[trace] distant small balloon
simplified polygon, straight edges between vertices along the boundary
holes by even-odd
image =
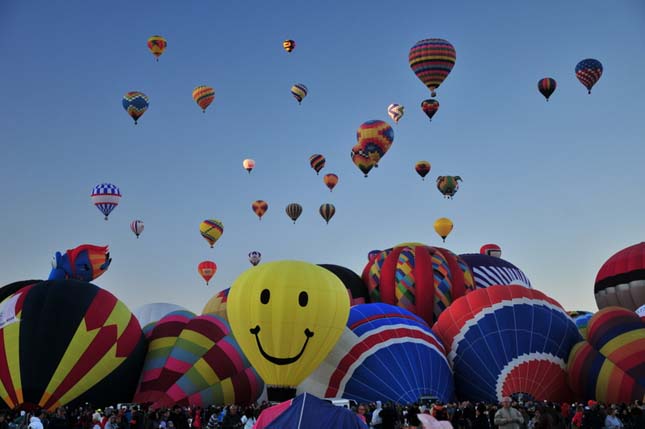
[[[556,89],[557,83],[554,78],[542,78],[538,83],[538,89],[541,94],[546,98],[546,101],[548,101],[550,97]]]
[[[123,96],[122,103],[123,107],[126,111],[132,118],[136,126],[138,120],[145,112],[149,106],[149,100],[147,96],[141,92],[136,91],[132,91],[127,93]]]
[[[428,99],[422,101],[421,106],[422,111],[426,114],[431,121],[433,117],[439,109],[439,105],[440,106],[438,101],[434,99]]]
[[[450,219],[443,217],[445,218],[440,218],[436,220],[434,224],[434,228],[437,234],[442,238],[443,242],[445,242],[445,240],[452,230],[454,225]]]
[[[303,210],[301,205],[297,203],[291,203],[289,204],[288,204],[285,210],[288,217],[292,220],[295,225],[296,221],[302,213],[302,209]]]
[[[325,203],[320,206],[319,211],[321,217],[326,221],[327,225],[331,219],[334,215],[336,210],[334,205],[329,203]]]
[[[253,251],[248,254],[249,263],[250,262],[253,266],[257,266],[260,262],[262,258],[261,252],[257,251]]]
[[[243,162],[243,168],[247,170],[250,175],[251,172],[255,166],[255,161],[252,159],[245,159]]]
[[[167,46],[167,40],[163,37],[158,35],[154,35],[149,38],[147,42],[147,46],[158,62],[159,57],[163,54]]]
[[[135,220],[131,222],[130,227],[133,233],[136,235],[137,239],[138,239],[140,235],[143,231],[144,229],[144,225],[143,221],[139,220]]]
[[[252,209],[254,212],[259,218],[261,220],[263,215],[265,214],[268,209],[268,203],[262,200],[257,200],[252,203]]]
[[[396,123],[403,117],[404,113],[404,106],[397,104],[390,104],[387,109],[387,112],[391,119]]]
[[[208,86],[197,86],[193,91],[192,96],[194,100],[202,109],[204,113],[207,107],[214,101],[215,95],[215,91],[212,87]]]
[[[289,53],[293,51],[295,49],[296,45],[295,41],[291,40],[285,40],[282,45],[284,50]]]
[[[297,100],[300,105],[302,101],[307,95],[308,91],[307,87],[303,84],[298,83],[292,86],[291,91],[293,97]]]
[[[330,173],[331,174],[327,174],[323,177],[323,181],[330,191],[331,192],[337,184],[339,180],[338,176],[336,174]]]
[[[215,274],[217,270],[217,266],[215,262],[211,261],[204,261],[198,264],[198,272],[206,282],[206,285],[208,285],[210,281]]]
[[[591,94],[591,89],[598,81],[601,77],[603,72],[603,67],[599,60],[589,58],[581,61],[576,65],[575,71],[577,79],[587,88],[589,94]]]
[[[324,168],[326,161],[324,156],[320,154],[312,154],[309,159],[311,167],[315,170],[317,174]]]
[[[425,177],[431,170],[431,166],[430,162],[423,160],[425,161],[418,161],[415,165],[415,170],[422,178],[423,181]]]
[[[480,254],[482,254],[499,258],[501,258],[502,252],[502,250],[500,246],[496,244],[486,244],[480,247]]]

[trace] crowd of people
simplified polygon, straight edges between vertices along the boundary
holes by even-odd
[[[641,400],[630,404],[605,404],[592,401],[583,403],[517,402],[505,397],[500,404],[475,404],[470,402],[399,405],[377,402],[369,404],[359,404],[351,410],[372,429],[422,429],[423,414],[429,415],[445,426],[457,429],[645,429],[645,407]],[[128,404],[102,409],[93,409],[90,404],[75,408],[60,407],[54,414],[38,410],[31,412],[22,411],[18,412],[8,411],[0,412],[0,429],[239,429],[252,429],[261,411],[271,405],[267,402],[244,407],[235,406],[200,408],[175,406],[171,409],[146,409],[136,404]]]

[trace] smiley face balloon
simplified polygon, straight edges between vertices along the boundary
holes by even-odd
[[[349,299],[343,283],[332,272],[313,264],[297,261],[276,261],[253,267],[239,276],[231,287],[228,298],[227,315],[234,335],[247,358],[268,386],[269,401],[282,401],[295,397],[295,389],[326,357],[341,336],[349,315]]]

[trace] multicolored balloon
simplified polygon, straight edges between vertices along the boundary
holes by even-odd
[[[434,228],[436,233],[442,238],[443,242],[445,242],[445,240],[452,230],[454,226],[452,221],[447,218],[443,217],[438,219],[434,222]]]
[[[154,408],[170,407],[174,405],[203,407],[233,403],[248,404],[256,400],[264,388],[262,381],[244,356],[232,335],[227,322],[215,315],[209,314],[197,316],[189,312],[175,312],[166,316],[157,323],[150,334],[148,351],[137,391],[133,400],[140,403],[151,403]]]
[[[556,89],[557,83],[554,78],[546,78],[540,79],[537,86],[540,93],[545,97],[548,103],[549,98],[553,93]]]
[[[214,245],[222,235],[224,230],[223,223],[216,219],[208,219],[201,222],[200,227],[200,232],[202,236],[209,244],[212,249]]]
[[[480,254],[481,254],[494,257],[501,258],[502,252],[502,250],[500,246],[496,244],[491,243],[489,244],[485,244],[481,246],[480,250]]]
[[[644,323],[645,321],[645,305],[643,305],[635,310],[636,313]]]
[[[589,58],[581,61],[576,65],[575,71],[577,79],[587,88],[589,94],[591,94],[591,88],[595,85],[602,75],[603,71],[603,66],[598,60]]]
[[[254,213],[258,216],[259,220],[261,220],[263,215],[265,214],[268,209],[268,203],[262,200],[257,200],[252,203],[252,209]]]
[[[123,96],[122,103],[123,107],[126,111],[132,118],[136,126],[138,120],[145,112],[149,106],[149,100],[147,96],[141,92],[136,91],[132,91],[127,93]]]
[[[255,165],[255,161],[252,159],[245,159],[243,162],[243,168],[250,174],[253,169],[254,169]]]
[[[94,187],[91,196],[92,202],[104,216],[106,222],[110,213],[117,207],[122,196],[119,188],[115,185],[108,183],[102,183]]]
[[[167,46],[167,41],[163,36],[155,35],[150,37],[147,41],[147,45],[149,50],[155,57],[157,62],[159,57],[163,54]]]
[[[426,114],[430,121],[431,121],[433,117],[439,109],[440,105],[440,104],[437,100],[433,99],[427,99],[422,101],[421,106],[422,111]]]
[[[324,168],[326,161],[325,157],[323,155],[319,154],[312,154],[309,159],[311,167],[315,170],[317,174]]]
[[[192,91],[192,96],[194,100],[202,109],[204,113],[207,107],[214,101],[215,95],[215,91],[212,87],[208,86],[198,86]]]
[[[307,88],[304,84],[298,83],[293,85],[291,89],[291,93],[296,100],[297,100],[300,105],[302,101],[308,94],[308,90]]]
[[[74,408],[89,401],[95,404],[112,404],[133,396],[145,354],[146,346],[141,327],[126,305],[109,292],[90,283],[73,280],[56,280],[52,281],[32,281],[28,284],[23,283],[19,289],[0,303],[0,366],[0,397],[9,408],[34,408],[51,411],[66,405]],[[13,289],[12,284],[2,289]]]
[[[645,354],[645,324],[633,311],[618,307],[606,307],[592,316],[588,324],[587,339],[575,345],[570,353],[567,367],[570,386],[577,395],[585,399],[592,399],[608,403],[628,403],[642,399],[645,395],[645,367],[643,363]]]
[[[431,92],[432,97],[436,96],[435,91],[441,84],[449,74],[454,66],[456,59],[456,51],[452,44],[443,39],[433,38],[419,41],[409,50],[409,64],[412,70],[421,81]]]
[[[406,310],[386,304],[377,303],[351,306],[349,319],[341,337],[322,364],[299,386],[299,390],[323,397],[341,397],[366,403],[383,400],[395,403],[415,403],[422,395],[432,396],[445,403],[454,399],[453,375],[440,339],[434,334],[423,320]]]
[[[291,203],[286,206],[285,210],[288,217],[292,220],[295,225],[296,221],[302,213],[302,209],[303,210],[301,205],[297,203]]]
[[[440,316],[433,329],[442,340],[454,372],[457,395],[462,400],[491,403],[501,401],[502,397],[522,394],[523,400],[564,402],[571,400],[572,395],[567,385],[566,365],[570,350],[581,339],[576,326],[558,302],[537,290],[515,285],[505,286],[493,286],[473,291],[456,300]]]
[[[593,317],[594,313],[586,311],[567,311],[567,312],[574,322],[583,339],[588,339],[588,326],[591,319]]]
[[[403,105],[395,104],[390,104],[387,109],[387,112],[391,119],[396,123],[403,117],[404,113],[404,107]]]
[[[475,289],[472,272],[465,261],[447,249],[427,246],[419,243],[405,243],[377,253],[366,265],[362,273],[362,279],[369,289],[371,302],[382,302],[403,308],[417,315],[431,325],[436,321],[438,316],[457,298]]]
[[[334,215],[336,210],[334,205],[329,203],[325,203],[320,206],[319,211],[321,217],[326,221],[327,225],[331,219]]]
[[[93,281],[107,271],[111,263],[109,248],[108,246],[99,246],[88,244],[84,244],[68,250],[63,254],[57,251],[52,262],[52,269],[47,280],[58,280],[71,279],[89,282]]]
[[[218,316],[227,321],[227,309],[228,297],[230,289],[231,288],[227,288],[217,293],[207,302],[202,311],[202,314],[214,314]]]
[[[261,262],[262,256],[260,252],[258,251],[253,251],[248,254],[248,256],[249,262],[254,266],[256,266]]]
[[[358,127],[356,136],[358,145],[362,148],[375,163],[376,168],[380,160],[389,150],[393,143],[394,137],[394,132],[392,127],[384,121],[378,120],[371,120],[365,122]]]
[[[596,277],[594,289],[596,302],[599,309],[611,306],[620,306],[634,311],[642,305],[645,305],[645,241],[617,252],[603,264]]]
[[[139,220],[135,220],[131,222],[130,227],[131,231],[136,235],[137,239],[138,239],[140,235],[143,231],[144,229],[144,225],[143,221]]]
[[[338,176],[336,174],[330,173],[331,174],[327,174],[323,177],[323,181],[325,185],[329,188],[330,192],[332,191],[337,184],[339,180]]]
[[[415,170],[422,178],[423,181],[425,177],[431,170],[431,166],[430,162],[424,160],[422,161],[418,161],[415,165]]]
[[[179,305],[168,303],[149,303],[137,308],[133,311],[133,315],[137,318],[141,327],[143,328],[143,332],[147,335],[158,321],[168,314],[175,311],[189,311]]]
[[[452,199],[454,195],[455,195],[459,188],[459,182],[464,180],[459,176],[438,176],[436,181],[437,185],[437,189],[444,195],[444,198]]]
[[[206,282],[207,286],[214,275],[215,275],[217,270],[217,266],[215,262],[206,260],[208,261],[203,261],[198,264],[198,272]]]

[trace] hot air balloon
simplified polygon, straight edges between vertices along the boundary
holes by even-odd
[[[258,216],[259,220],[261,220],[263,216],[268,209],[268,203],[262,200],[257,200],[252,203],[252,209],[254,213]]]
[[[334,216],[335,212],[335,205],[328,203],[327,203],[320,205],[319,212],[321,216],[326,222],[328,224],[332,217]]]
[[[295,41],[291,40],[284,40],[282,44],[284,50],[289,53],[293,51],[295,49],[296,45]]]
[[[133,314],[137,319],[145,334],[149,333],[154,326],[154,324],[168,314],[175,311],[187,311],[186,309],[178,305],[169,303],[148,303],[134,310]]]
[[[285,210],[288,217],[292,219],[294,224],[301,214],[303,209],[301,205],[296,203],[291,203],[287,205]]]
[[[143,368],[141,379],[134,401],[151,403],[154,408],[169,407],[177,405],[203,407],[233,403],[248,404],[254,402],[263,390],[263,383],[242,353],[230,330],[226,321],[211,313],[197,316],[189,312],[175,312],[166,316],[157,323],[150,334],[148,351]]]
[[[600,310],[608,306],[618,306],[627,308],[633,311],[645,303],[645,242],[641,242],[620,251],[607,260],[600,269],[596,277],[594,290],[596,302]]]
[[[325,164],[326,161],[324,156],[320,154],[312,154],[309,159],[311,167],[315,170],[317,174],[324,168]]]
[[[339,180],[338,176],[335,174],[329,173],[331,174],[327,174],[323,177],[323,181],[325,185],[329,188],[330,192],[334,189]]]
[[[500,258],[502,254],[502,251],[500,246],[496,244],[490,243],[492,244],[485,244],[481,246],[480,250],[480,254],[496,257]]]
[[[216,294],[207,302],[202,311],[202,314],[215,314],[223,319],[228,321],[226,310],[230,288],[226,288]]]
[[[215,95],[215,91],[212,87],[208,86],[198,86],[192,91],[192,96],[194,100],[202,109],[204,113],[207,107],[214,101]]]
[[[467,263],[473,273],[476,288],[484,288],[495,285],[519,285],[531,288],[531,283],[523,271],[511,263],[499,257],[490,256],[485,254],[459,254],[460,258]]]
[[[209,244],[212,249],[214,245],[223,233],[223,223],[216,219],[208,219],[201,222],[200,227],[200,232],[202,236]]]
[[[252,159],[245,159],[243,162],[243,168],[247,170],[249,175],[255,166],[255,161]]]
[[[52,261],[52,269],[50,272],[48,280],[56,280],[71,279],[89,282],[97,278],[107,271],[112,261],[108,246],[99,246],[88,244],[83,244],[68,250],[63,254],[57,251]]]
[[[359,126],[356,136],[358,146],[367,153],[369,158],[374,160],[375,164],[374,166],[378,168],[378,163],[391,147],[394,139],[394,132],[391,126],[385,122],[380,120],[371,120],[365,122]]]
[[[148,108],[149,104],[149,100],[146,95],[140,92],[134,91],[126,93],[123,97],[122,102],[123,107],[126,111],[132,118],[136,126],[138,120],[145,112]]]
[[[119,203],[121,196],[119,188],[115,185],[108,183],[102,183],[94,187],[91,196],[92,202],[103,214],[107,222],[108,216]]]
[[[355,272],[348,268],[342,266],[331,264],[317,264],[320,266],[330,271],[340,279],[346,287],[350,300],[350,305],[355,305],[369,303],[370,301],[367,287],[361,278]]]
[[[158,57],[163,54],[167,46],[167,41],[163,36],[155,35],[150,37],[147,41],[147,45],[152,54],[153,54],[158,62]]]
[[[245,271],[236,280],[231,288],[227,308],[227,313],[233,333],[246,356],[268,386],[268,400],[273,401],[287,400],[295,395],[295,387],[301,382],[324,360],[342,333],[349,314],[349,300],[344,285],[334,274],[319,266],[299,261],[277,261],[263,264]]]
[[[436,181],[437,185],[437,189],[443,194],[445,198],[451,199],[455,195],[459,188],[459,184],[458,182],[464,180],[459,176],[438,176]]]
[[[132,232],[136,235],[137,239],[138,239],[140,235],[143,231],[144,229],[144,225],[143,221],[139,220],[135,220],[131,222],[130,227]]]
[[[423,160],[425,161],[418,161],[415,165],[415,170],[422,178],[423,181],[425,177],[431,170],[431,166],[430,162]]]
[[[579,396],[585,399],[592,399],[609,403],[628,403],[642,399],[645,395],[645,324],[633,311],[618,307],[605,307],[592,316],[588,324],[587,339],[576,344],[570,352],[567,366],[569,383],[573,391]]]
[[[371,261],[379,255],[382,251],[377,249],[375,249],[368,252],[368,261]]]
[[[513,396],[521,394],[524,400],[540,401],[545,400],[560,402],[568,401],[572,397],[566,381],[566,361],[572,348],[580,339],[579,333],[571,319],[557,301],[536,290],[514,285],[506,286],[494,286],[473,291],[458,299],[441,314],[433,330],[442,339],[454,372],[457,396],[463,400],[491,403],[500,401],[504,396]]]
[[[541,94],[545,97],[548,103],[549,98],[553,93],[556,89],[557,83],[555,79],[546,77],[538,81],[538,89]]]
[[[457,298],[475,289],[472,272],[466,263],[456,255],[447,249],[427,246],[419,243],[405,243],[380,252],[369,261],[362,272],[362,279],[369,289],[371,302],[382,302],[403,308],[419,316],[431,326],[439,315]]]
[[[308,94],[308,90],[307,88],[304,84],[298,83],[293,85],[291,89],[291,93],[296,100],[297,100],[300,105],[302,101]]]
[[[357,143],[352,149],[350,154],[352,159],[352,162],[364,173],[364,177],[368,178],[368,174],[375,165],[375,161],[369,156],[368,152],[363,149],[360,144]]]
[[[404,113],[404,106],[397,104],[390,104],[387,109],[387,112],[391,119],[396,123],[403,117]]]
[[[577,64],[575,70],[576,76],[579,81],[587,88],[589,94],[591,94],[591,88],[595,85],[602,75],[603,71],[603,67],[601,63],[595,59],[584,59]]]
[[[435,91],[450,73],[456,61],[456,52],[454,47],[447,41],[442,39],[435,38],[431,39],[425,39],[418,42],[409,50],[409,64],[412,70],[421,81],[431,92],[432,97],[436,96]]]
[[[201,276],[206,282],[207,286],[214,275],[215,275],[217,270],[217,266],[215,262],[206,260],[208,261],[203,261],[198,264],[198,272]]]
[[[438,101],[434,99],[427,99],[422,101],[421,106],[422,111],[426,114],[430,121],[439,109],[440,105]]]
[[[591,318],[595,314],[587,311],[567,311],[567,314],[571,317],[575,324],[583,339],[587,339],[588,335],[588,325]]]
[[[145,341],[139,323],[125,305],[109,292],[89,283],[73,280],[56,280],[52,281],[37,281],[21,288],[0,303],[0,346],[2,350],[3,369],[0,373],[0,396],[9,408],[34,408],[52,411],[64,405],[75,406],[88,402],[100,407],[132,398],[145,352]]]
[[[452,230],[454,225],[450,219],[443,217],[436,220],[434,224],[434,228],[436,233],[442,238],[444,243],[446,238]]]
[[[260,252],[258,251],[253,251],[248,254],[249,263],[250,262],[253,266],[257,266],[260,263],[262,256]]]
[[[454,389],[452,373],[441,341],[421,318],[403,309],[386,304],[360,304],[351,308],[348,322],[340,338],[325,360],[299,387],[299,391],[305,391],[322,397],[351,399],[366,403],[383,400],[398,403],[414,403],[422,396],[432,396],[445,403],[454,399]]]

